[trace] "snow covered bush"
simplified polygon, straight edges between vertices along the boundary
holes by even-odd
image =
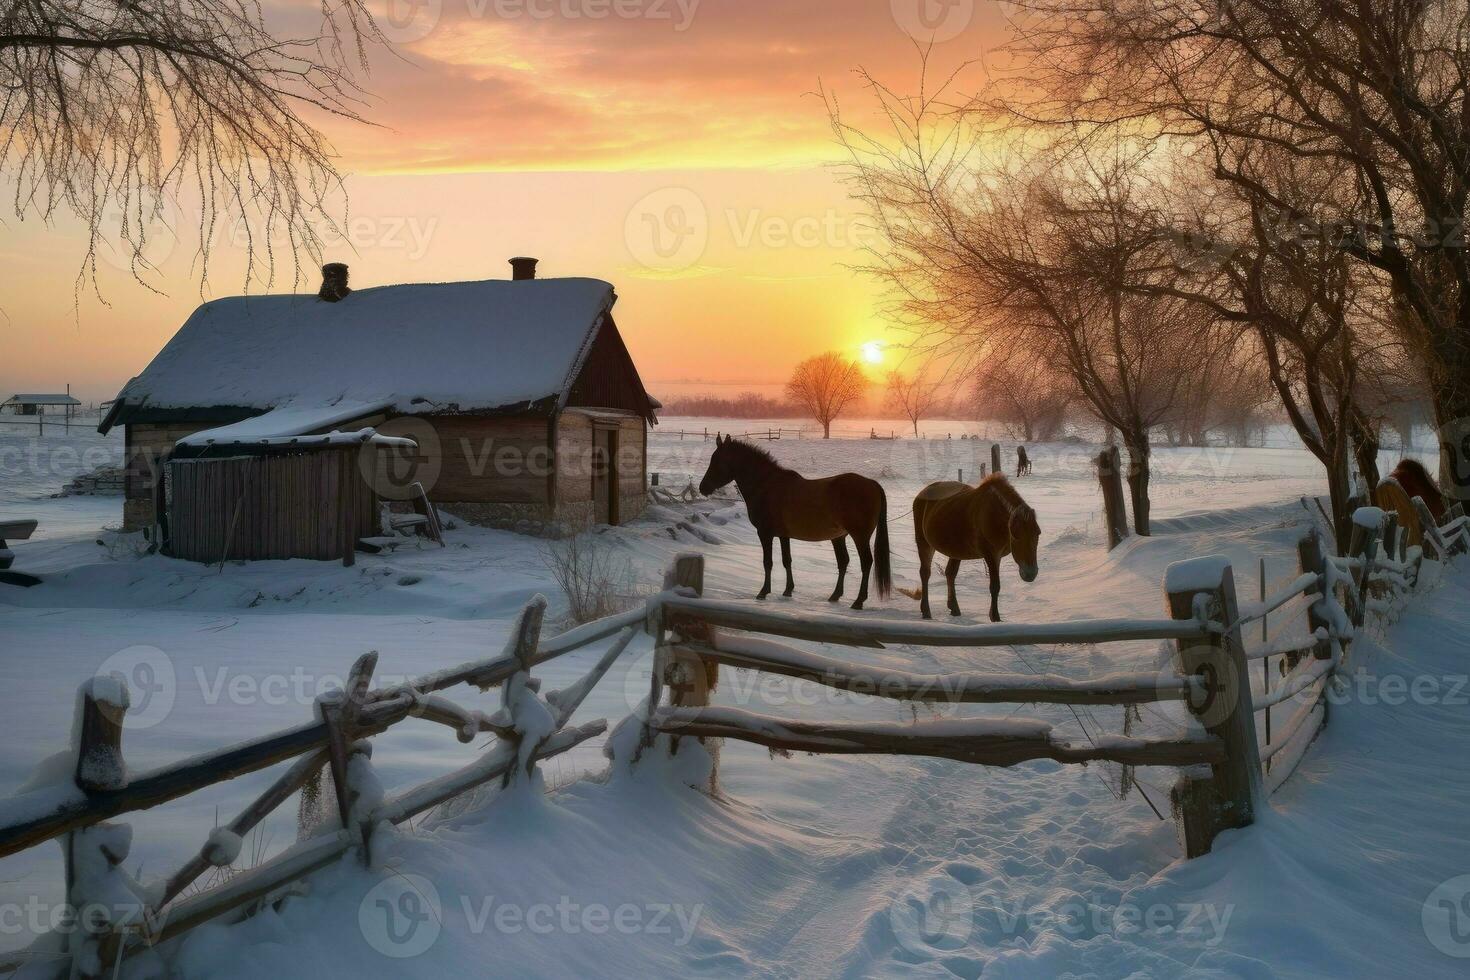
[[[611,615],[631,607],[638,598],[635,587],[636,577],[632,564],[626,557],[614,551],[614,546],[595,534],[581,534],[550,544],[546,557],[547,565],[567,598],[571,619],[580,624]]]

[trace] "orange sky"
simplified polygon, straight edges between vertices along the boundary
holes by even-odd
[[[326,127],[349,177],[350,215],[345,239],[331,242],[325,258],[349,262],[354,285],[504,277],[511,254],[537,255],[544,275],[589,275],[611,280],[619,292],[618,321],[654,394],[662,380],[779,382],[803,356],[885,338],[876,285],[852,270],[868,232],[829,165],[839,159],[818,87],[839,95],[847,112],[867,104],[851,69],[861,65],[905,91],[916,84],[918,57],[906,31],[937,31],[934,61],[945,66],[980,57],[999,34],[1000,12],[991,0],[387,0],[385,27],[406,57],[377,56],[366,84],[376,98],[366,114],[382,128],[335,124]],[[74,312],[73,287],[85,241],[74,222],[9,221],[0,234],[0,390],[59,390],[69,383],[84,400],[106,398],[147,363],[200,299],[187,214],[178,245],[162,237],[150,257],[159,267],[156,296],[105,263],[98,278],[109,306],[86,295]],[[242,251],[221,233],[206,296],[242,292]]]

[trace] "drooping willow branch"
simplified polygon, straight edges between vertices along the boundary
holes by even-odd
[[[77,285],[96,284],[98,248],[115,249],[138,281],[151,288],[146,245],[174,217],[171,203],[185,197],[198,205],[196,271],[204,283],[221,223],[231,222],[246,253],[245,277],[270,283],[287,270],[298,280],[304,261],[319,258],[322,232],[334,226],[329,207],[342,186],[334,155],[316,122],[334,117],[363,123],[364,92],[357,79],[367,71],[367,48],[383,40],[361,0],[322,0],[319,10],[272,8],[271,25],[257,0],[0,0],[0,173],[8,183],[14,217],[51,221],[70,213],[84,224],[89,238]]]

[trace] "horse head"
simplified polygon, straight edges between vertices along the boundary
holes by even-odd
[[[716,445],[705,474],[699,486],[700,494],[707,496],[732,482],[735,478],[736,453],[731,447],[733,436],[720,436],[717,432]]]
[[[1029,583],[1035,581],[1039,570],[1037,557],[1040,529],[1034,509],[1023,503],[1012,509],[1009,521],[1009,529],[1011,552],[1023,581]]]

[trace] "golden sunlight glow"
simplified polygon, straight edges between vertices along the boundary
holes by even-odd
[[[864,362],[875,365],[881,363],[884,357],[883,346],[879,341],[870,341],[865,343],[861,347],[861,354]]]

